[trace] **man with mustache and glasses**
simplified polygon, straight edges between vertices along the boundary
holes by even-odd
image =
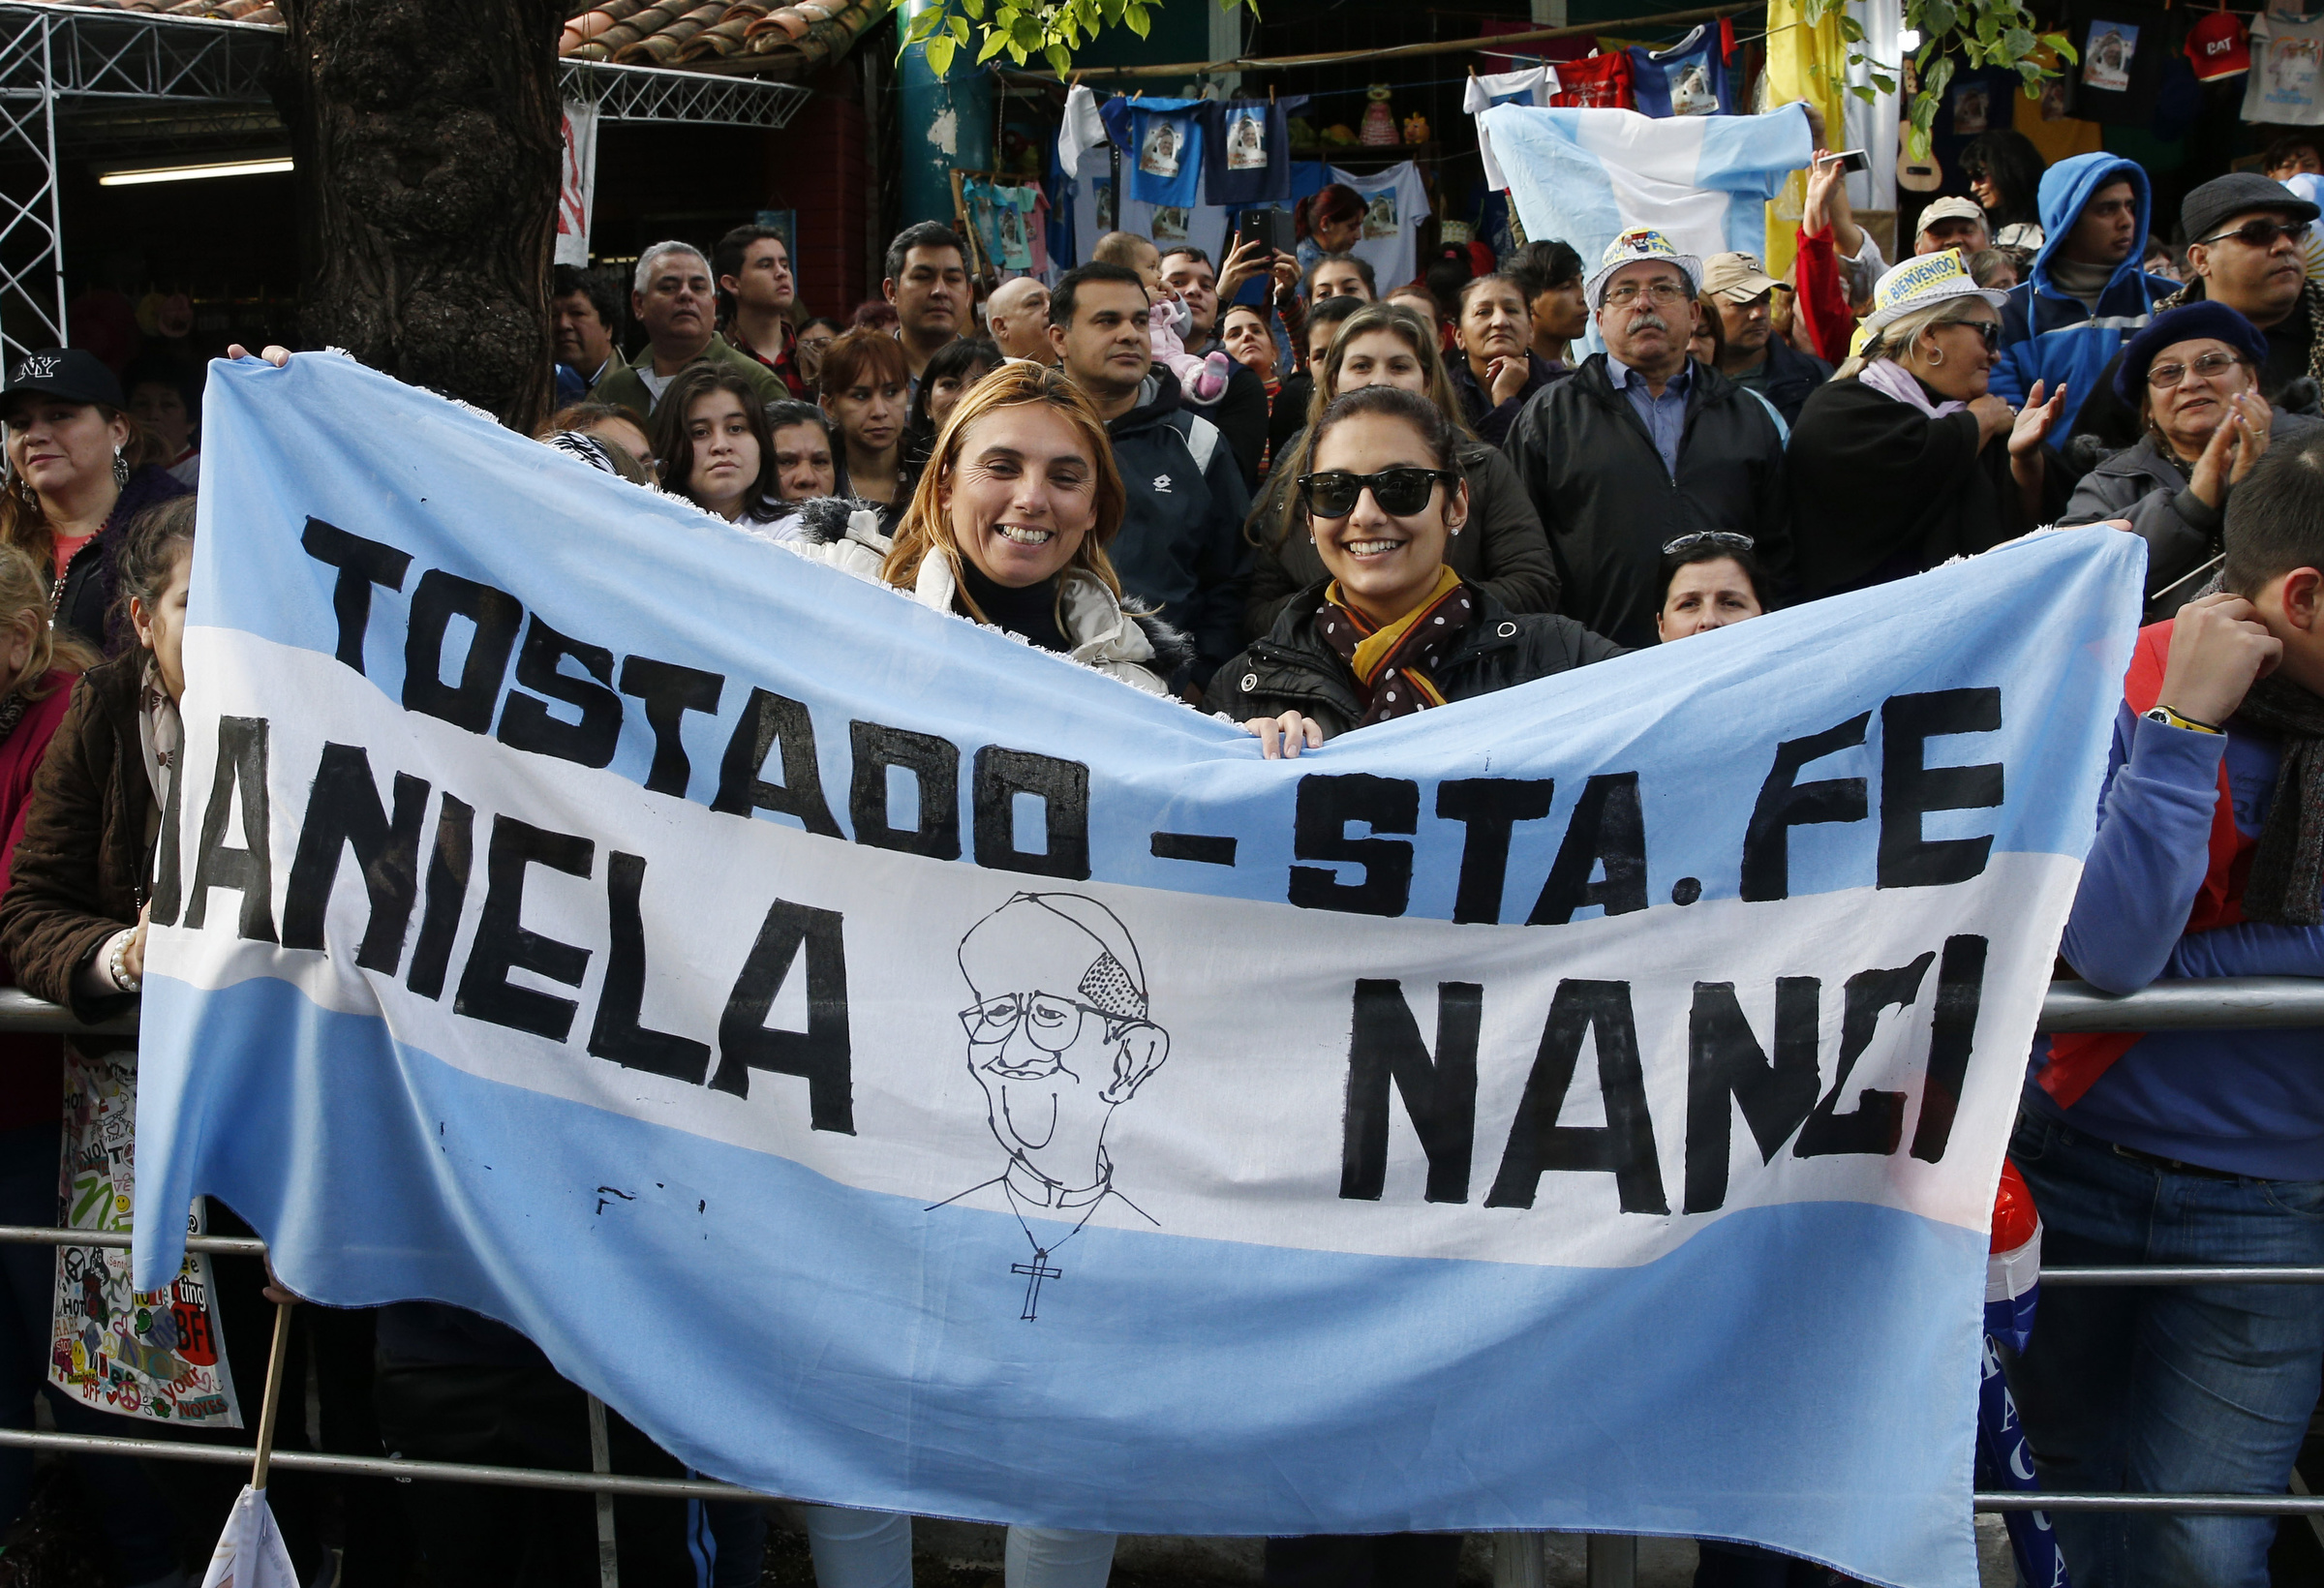
[[[1748,534],[1778,583],[1789,577],[1789,540],[1781,434],[1770,411],[1731,380],[1689,358],[1687,346],[1703,267],[1658,231],[1638,228],[1616,237],[1584,288],[1605,351],[1585,359],[1573,376],[1536,393],[1515,420],[1504,448],[1543,518],[1563,581],[1557,610],[1621,646],[1654,645],[1661,547],[1680,535],[1702,530]]]

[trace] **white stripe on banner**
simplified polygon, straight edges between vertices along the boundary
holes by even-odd
[[[188,651],[187,755],[159,853],[139,1070],[138,1275],[173,1267],[186,1199],[214,1194],[254,1223],[293,1289],[338,1306],[433,1298],[506,1321],[688,1466],[776,1495],[887,1510],[1110,1531],[1232,1534],[1516,1528],[1681,1534],[1768,1543],[1876,1582],[1967,1588],[1976,1573],[1968,1505],[1989,1208],[2039,999],[2079,873],[2142,584],[2144,543],[2096,527],[2035,537],[1961,565],[1349,735],[1296,762],[1265,762],[1242,731],[801,559],[335,356],[299,354],[288,369],[213,365]]]
[[[1553,978],[1542,975],[1541,928],[1384,920],[1087,881],[1067,885],[858,847],[651,794],[610,772],[563,771],[550,820],[531,757],[473,755],[460,728],[405,713],[334,659],[224,629],[197,629],[188,665],[267,727],[272,854],[296,855],[326,742],[393,748],[369,757],[375,783],[461,765],[456,796],[472,809],[479,883],[496,834],[519,819],[596,845],[586,875],[534,857],[511,926],[587,953],[577,985],[516,967],[508,984],[569,1010],[561,1041],[480,1019],[337,958],[298,956],[215,931],[172,935],[169,975],[213,990],[257,976],[288,977],[319,1007],[385,1018],[401,1040],[475,1076],[796,1161],[838,1182],[932,1206],[994,1176],[1004,1164],[988,1112],[1054,1115],[1055,1079],[991,1087],[967,1064],[961,939],[1020,891],[1060,891],[1104,906],[1134,942],[1166,1060],[1118,1106],[1093,1114],[1116,1189],[1089,1223],[1323,1251],[1588,1267],[1647,1264],[1734,1206],[1842,1200],[1887,1206],[1980,1232],[1990,1218],[1990,1191],[1945,1169],[1923,1092],[1947,1042],[2030,1023],[2049,978],[2047,926],[2070,901],[2077,867],[2056,854],[2000,855],[1987,876],[2022,907],[1996,921],[1980,892],[1954,889],[1877,934],[1862,931],[1874,891],[1850,890],[1761,903],[1704,900],[1674,923],[1647,911],[1577,921],[1560,931]],[[648,974],[636,1023],[708,1050],[776,896],[842,924],[851,1134],[814,1126],[810,1078],[761,1069],[723,1075],[701,1054],[681,1078],[591,1055],[614,963],[608,917],[615,853],[632,856]],[[1695,1028],[1716,1030],[1732,1061],[1797,1042],[1849,1057],[1847,1085],[1803,1137],[1853,1144],[1830,1154],[1780,1153],[1764,1170],[1751,1131],[1690,1112],[1687,1052]],[[1383,1174],[1377,1200],[1341,1196],[1364,1157],[1344,1142],[1353,1031],[1378,1029]],[[1472,1126],[1424,1145],[1395,1095],[1391,1071],[1406,1064],[1478,1069]],[[1634,1107],[1641,1145],[1628,1176],[1533,1170],[1539,1124],[1595,1133]],[[2015,1108],[2017,1074],[1998,1063],[1975,1070],[1952,1131],[1984,1138]],[[352,863],[330,890],[324,940],[360,944],[373,911]],[[793,960],[764,1021],[774,1030],[809,1030],[812,948]],[[471,886],[448,962],[475,959],[491,887]],[[1978,932],[1982,964],[1939,966],[1949,943]],[[1094,1136],[1057,1177],[1094,1185]],[[695,885],[710,855],[720,876],[772,878],[762,887]],[[1634,1086],[1619,1071],[1631,1047],[1647,1059]],[[1942,1026],[1937,1012],[1967,999],[1966,1019]],[[195,789],[216,763],[188,757]]]

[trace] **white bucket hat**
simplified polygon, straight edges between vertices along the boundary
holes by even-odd
[[[1585,282],[1585,298],[1593,312],[1602,307],[1605,287],[1612,274],[1630,263],[1659,261],[1676,265],[1686,277],[1692,290],[1699,294],[1702,279],[1702,262],[1697,257],[1681,254],[1661,231],[1640,227],[1621,232],[1605,250],[1599,267]]]
[[[1959,249],[1951,249],[1908,260],[1885,272],[1875,285],[1873,309],[1861,325],[1867,337],[1905,317],[1957,297],[1976,295],[1998,310],[2006,302],[2006,292],[1979,288],[1970,273]]]

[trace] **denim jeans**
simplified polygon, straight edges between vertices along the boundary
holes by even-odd
[[[818,1588],[911,1588],[912,1531],[910,1515],[803,1503],[798,1508],[807,1523]],[[1103,1588],[1110,1575],[1116,1541],[1113,1534],[1011,1525],[1008,1531],[1005,1559],[1005,1588]]]
[[[2041,1295],[2030,1347],[2007,1373],[2044,1486],[2062,1491],[2283,1494],[2324,1376],[2324,1303],[2310,1286],[2052,1288]],[[2025,1111],[2009,1146],[2043,1220],[2043,1262],[2053,1265],[2324,1265],[2324,1182],[2228,1178],[2182,1173],[2124,1156],[2109,1144]],[[2075,1588],[2266,1588],[2275,1518],[2129,1513],[2051,1513]]]

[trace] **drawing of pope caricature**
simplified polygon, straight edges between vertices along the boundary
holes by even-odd
[[[999,1174],[947,1202],[1012,1211],[1025,1235],[1032,1260],[1011,1269],[1027,1280],[1022,1319],[1034,1321],[1043,1280],[1063,1277],[1051,1259],[1110,1197],[1155,1223],[1114,1186],[1114,1166],[1104,1141],[1115,1109],[1130,1100],[1168,1056],[1169,1034],[1149,1019],[1145,971],[1129,932],[1109,909],[1084,895],[1020,893],[969,929],[957,955],[972,999],[959,1014],[966,1039],[968,1068],[985,1095],[989,1128],[1007,1156]]]

